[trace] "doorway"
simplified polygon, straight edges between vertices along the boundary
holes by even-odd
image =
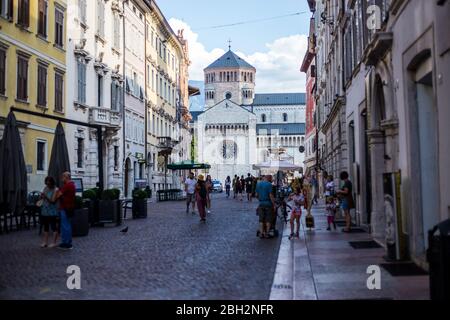
[[[428,232],[433,226],[439,222],[439,185],[438,162],[438,140],[437,136],[438,120],[437,110],[434,99],[433,77],[432,64],[432,59],[430,56],[426,61],[422,62],[416,70],[415,75],[415,91],[417,122],[419,172],[420,180],[419,187],[421,199],[421,206],[420,206],[422,217],[424,241],[424,248],[428,248]]]

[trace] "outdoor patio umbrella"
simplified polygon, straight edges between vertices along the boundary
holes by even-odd
[[[10,111],[7,117],[2,140],[0,144],[0,204],[5,209],[16,214],[21,212],[26,205],[27,199],[27,174],[23,151],[16,119],[12,111]]]
[[[58,187],[61,187],[61,177],[62,173],[66,172],[70,172],[70,163],[68,151],[65,136],[64,130],[62,125],[59,121],[55,131],[55,135],[52,148],[51,155],[48,172],[48,175],[54,178]]]
[[[170,164],[166,167],[171,170],[188,170],[205,169],[209,169],[212,167],[208,164],[204,163],[200,163],[190,160],[186,160],[181,162]]]
[[[255,170],[256,169],[266,169],[280,171],[292,171],[299,170],[302,168],[301,167],[285,160],[268,160],[270,161],[263,162],[259,164],[254,165]]]

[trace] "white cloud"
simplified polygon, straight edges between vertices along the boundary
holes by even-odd
[[[300,72],[300,66],[307,48],[307,36],[297,34],[280,38],[270,43],[266,43],[267,51],[247,54],[240,52],[235,52],[241,57],[254,66],[257,70],[256,79],[256,93],[303,92],[306,85],[305,74]],[[190,59],[192,63],[189,70],[190,80],[203,80],[203,69],[226,52],[222,49],[218,48],[208,51],[202,43],[198,39],[198,34],[192,31],[191,27],[183,21],[173,18],[168,21],[175,32],[180,29],[184,29],[184,36],[188,41]]]

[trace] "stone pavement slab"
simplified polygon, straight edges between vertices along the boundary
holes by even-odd
[[[200,223],[197,215],[185,214],[185,202],[169,202],[155,203],[150,206],[147,220],[125,220],[123,227],[91,228],[88,237],[74,238],[74,250],[65,252],[58,249],[41,249],[37,229],[12,233],[0,236],[0,299],[179,299],[183,300],[198,299],[269,299],[281,239],[262,240],[256,237],[258,222],[255,212],[257,203],[239,202],[214,193],[212,213],[208,215],[206,224]],[[68,290],[66,286],[67,277],[66,270],[69,265],[76,265],[81,268],[82,290]],[[121,234],[120,230],[126,225],[130,228],[128,234]]]
[[[293,299],[300,300],[318,299],[324,300],[361,299],[429,299],[429,281],[428,276],[394,277],[380,267],[381,275],[381,290],[368,290],[367,285],[367,280],[370,275],[367,272],[367,268],[372,265],[379,265],[387,262],[382,258],[385,254],[385,248],[361,249],[355,249],[350,246],[349,241],[372,240],[369,233],[342,233],[338,226],[338,231],[326,231],[327,224],[324,206],[317,206],[312,210],[315,218],[316,229],[306,230],[303,216],[301,237],[281,244],[280,252],[285,251],[287,246],[291,251],[293,259],[292,267],[293,271]],[[277,273],[282,273],[282,265],[277,265]],[[289,234],[291,230],[285,229],[285,233]]]

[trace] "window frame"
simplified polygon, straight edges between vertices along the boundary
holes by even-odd
[[[29,58],[25,57],[24,55],[18,54],[17,55],[17,68],[16,95],[16,99],[20,101],[27,102],[28,102],[29,96],[28,88],[29,72]],[[26,70],[25,79],[22,79],[20,62],[26,63],[25,64]],[[24,80],[24,83],[21,83],[21,79],[22,81]],[[21,89],[25,92],[21,92],[20,88]],[[22,84],[24,87],[22,89]],[[23,97],[21,94],[23,93]]]
[[[6,79],[8,70],[7,69],[7,48],[5,48],[0,44],[0,96],[6,96],[7,88],[7,83]]]
[[[43,138],[37,138],[36,141],[35,162],[36,160],[36,174],[46,174],[48,165],[48,140]],[[42,143],[44,147],[43,150],[43,158],[42,169],[39,169],[39,144]]]
[[[42,63],[38,63],[37,66],[37,105],[41,107],[47,108],[48,98],[48,67]],[[43,71],[44,75],[41,75]],[[43,80],[43,83],[40,81]]]
[[[64,44],[65,36],[65,31],[64,27],[65,19],[65,13],[63,9],[57,6],[55,6],[55,15],[54,19],[55,27],[55,35],[54,43],[55,41],[55,46],[59,48],[64,48],[65,42]],[[61,17],[62,21],[58,21],[58,17]]]
[[[30,0],[18,0],[18,6],[17,25],[18,25],[23,28],[28,29],[30,26]]]
[[[11,22],[13,21],[14,15],[14,0],[0,0],[2,4],[4,4],[5,6],[2,5],[2,11],[0,12],[0,16],[6,19]],[[6,9],[8,9],[7,11],[6,13]]]
[[[83,169],[84,167],[84,138],[80,137],[77,137],[77,162],[76,160],[77,165],[77,169]],[[81,156],[80,153],[80,140],[81,142]]]
[[[64,85],[65,81],[63,72],[57,70],[55,71],[54,80],[54,89],[55,93],[54,98],[54,111],[62,113],[64,113],[64,100],[65,102],[64,96],[65,92],[64,91]]]
[[[41,38],[47,39],[48,35],[48,0],[38,0],[38,9],[37,7],[38,12],[37,27],[37,32],[38,36],[43,37]],[[44,6],[43,17],[42,16],[43,22],[41,20],[41,5],[43,5]],[[40,30],[42,26],[43,30]]]

